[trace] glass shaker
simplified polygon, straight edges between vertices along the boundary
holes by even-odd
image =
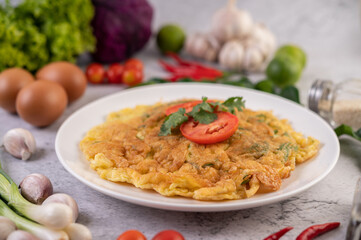
[[[308,94],[308,108],[317,113],[327,121],[334,127],[344,124],[351,126],[355,130],[361,128],[361,80],[357,79],[350,79],[337,84],[336,84],[328,80],[316,80],[311,87]]]

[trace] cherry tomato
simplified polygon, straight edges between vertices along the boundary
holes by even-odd
[[[217,119],[213,122],[209,124],[203,124],[196,122],[192,119],[189,120],[181,125],[180,130],[183,136],[192,141],[196,143],[203,144],[210,144],[220,142],[225,140],[232,136],[238,127],[238,118],[234,115],[230,113],[226,112],[217,112]]]
[[[134,58],[130,58],[132,59],[127,60],[124,65],[125,68],[134,68],[140,71],[143,71],[143,65],[142,61],[139,61],[141,60]]]
[[[89,82],[95,84],[103,83],[104,82],[106,73],[104,68],[101,64],[97,63],[93,63],[89,65],[86,70],[86,76]]]
[[[117,84],[122,82],[122,76],[124,69],[124,68],[121,64],[117,63],[114,63],[109,66],[107,73],[108,82]]]
[[[146,237],[140,232],[136,230],[129,230],[124,232],[119,236],[118,236],[117,240],[146,240]]]
[[[125,68],[125,69],[122,76],[122,82],[127,85],[130,86],[134,86],[142,82],[143,76],[143,75],[142,71],[140,71],[134,68]]]
[[[178,232],[174,230],[165,230],[156,234],[152,239],[153,240],[185,240],[185,238]]]
[[[180,104],[167,108],[165,112],[167,116],[173,113],[178,111],[181,108],[185,108],[186,112],[187,113],[192,111],[193,107],[203,102],[200,100],[196,101],[188,102]],[[210,102],[214,102],[214,100],[207,100],[208,104]]]

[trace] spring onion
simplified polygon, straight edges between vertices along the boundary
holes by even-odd
[[[43,205],[36,205],[27,201],[20,193],[17,186],[13,181],[3,170],[0,163],[0,195],[2,199],[6,201],[9,206],[14,209],[20,214],[27,218],[39,223],[47,227],[54,229],[62,229],[71,223],[73,214],[71,208],[65,204],[59,203],[54,203]]]
[[[43,226],[42,226],[16,214],[12,209],[10,209],[8,205],[0,199],[0,215],[8,218],[15,223],[18,229],[24,230],[32,234],[41,240],[69,240],[68,236],[67,235],[64,231],[61,231],[51,230]],[[3,182],[0,183],[1,184],[3,184]]]

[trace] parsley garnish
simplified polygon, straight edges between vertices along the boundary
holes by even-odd
[[[232,97],[228,99],[223,103],[217,102],[207,102],[208,97],[202,97],[202,102],[199,104],[193,107],[192,111],[186,114],[184,108],[180,108],[177,112],[173,113],[166,117],[160,129],[159,136],[163,136],[170,135],[172,130],[178,127],[183,123],[192,118],[197,122],[204,124],[209,124],[213,122],[217,119],[217,114],[214,112],[221,111],[229,112],[235,115],[235,109],[241,111],[245,107],[244,103],[245,103],[242,97]]]

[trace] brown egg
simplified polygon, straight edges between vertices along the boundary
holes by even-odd
[[[48,126],[61,116],[67,105],[67,96],[65,91],[62,86],[57,83],[51,81],[45,80],[37,80],[20,90],[16,99],[16,109],[21,118],[27,122],[35,126],[40,127]]]
[[[19,68],[11,68],[3,71],[0,75],[0,107],[4,108],[7,112],[16,113],[16,107],[15,105],[17,93],[25,86],[30,83],[34,82],[34,78],[31,73],[23,69]]]
[[[67,93],[69,103],[72,102],[82,96],[86,88],[87,82],[86,76],[81,69],[77,66],[71,63],[67,62],[54,62],[45,66],[39,70],[36,74],[36,78],[39,79],[54,81],[62,85]]]

